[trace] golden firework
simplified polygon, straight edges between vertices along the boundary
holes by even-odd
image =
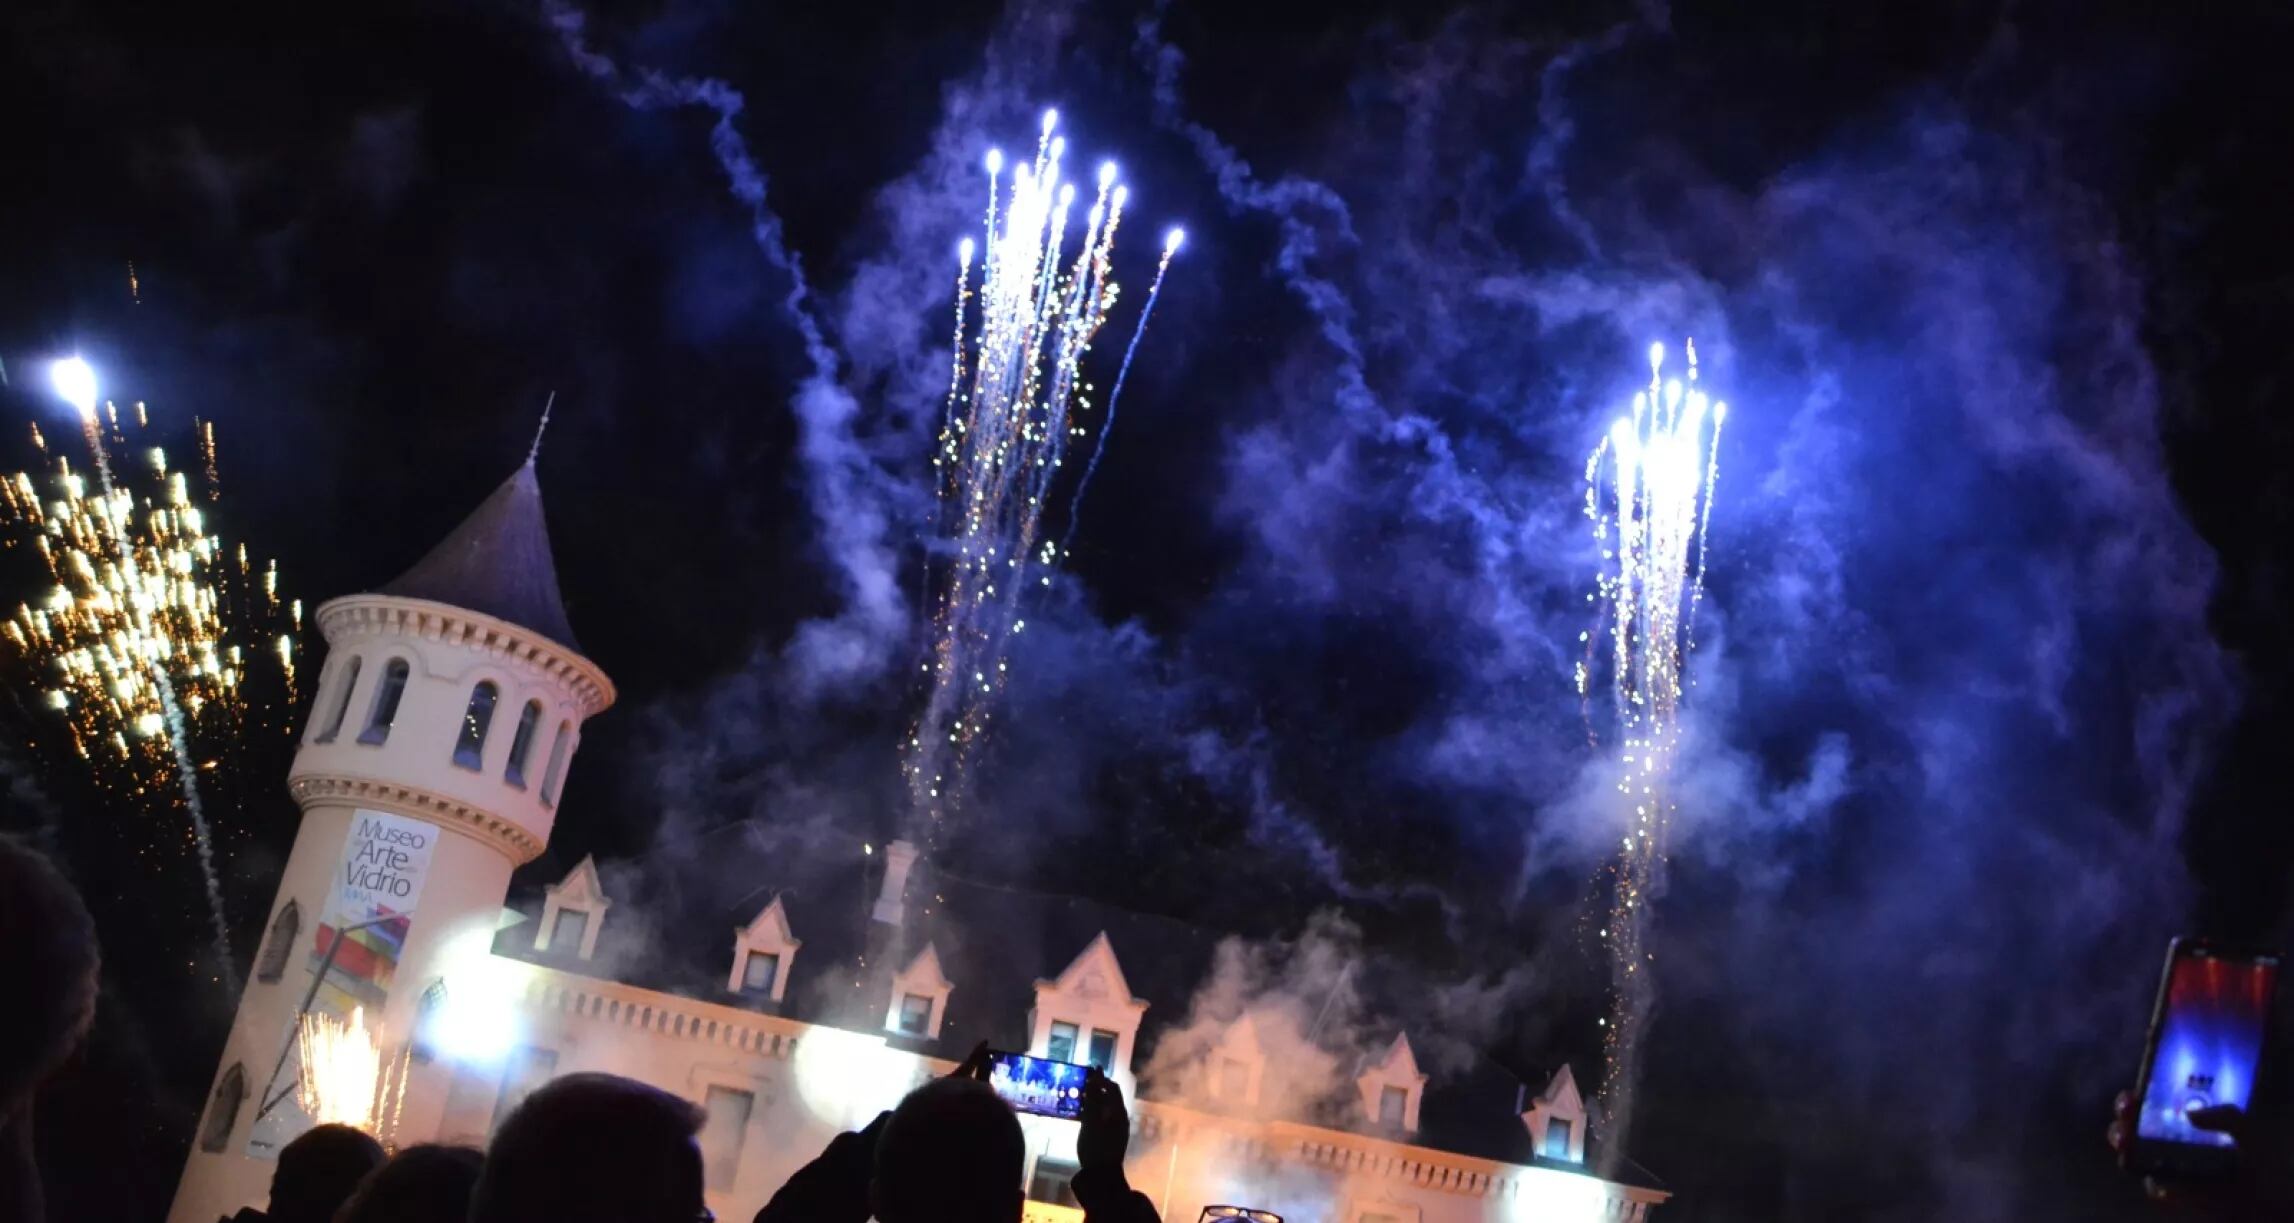
[[[98,783],[134,796],[179,795],[204,882],[218,974],[231,993],[238,992],[211,831],[200,796],[195,760],[194,739],[203,732],[219,732],[233,745],[244,739],[246,707],[242,695],[250,655],[277,660],[289,704],[295,699],[295,636],[301,621],[300,602],[281,604],[275,562],[256,571],[243,544],[231,549],[211,528],[185,474],[171,469],[164,449],[148,445],[125,475],[114,471],[113,448],[131,444],[116,404],[98,402],[94,372],[77,357],[54,363],[55,390],[78,411],[93,481],[66,456],[53,453],[35,424],[30,436],[49,464],[39,478],[25,471],[0,479],[0,529],[9,545],[36,550],[48,573],[48,589],[0,625],[0,633],[34,672],[42,703],[57,715]],[[212,426],[196,421],[208,502],[216,500]],[[138,438],[149,426],[144,404],[136,403],[132,420]]]
[[[368,1029],[362,1008],[355,1008],[347,1021],[327,1014],[304,1013],[298,1024],[299,1076],[296,1085],[297,1100],[315,1124],[346,1124],[387,1142],[394,1136],[406,1086],[407,1052],[389,1053],[379,1028]]]
[[[98,765],[98,780],[142,793],[173,781],[177,758],[167,688],[191,734],[209,727],[238,732],[245,712],[240,697],[252,649],[275,662],[293,696],[301,601],[281,602],[276,561],[256,570],[243,543],[232,548],[213,530],[185,473],[171,469],[165,450],[148,446],[132,473],[114,471],[109,446],[127,442],[114,404],[84,417],[91,460],[100,477],[93,482],[33,427],[33,442],[53,464],[39,477],[21,470],[0,481],[0,520],[16,544],[37,550],[52,584],[42,597],[21,604],[0,632],[41,673],[42,703],[59,714],[79,755]],[[198,424],[204,458],[211,455],[212,425]],[[215,498],[210,457],[205,499]],[[144,406],[136,404],[136,428],[143,428]]]

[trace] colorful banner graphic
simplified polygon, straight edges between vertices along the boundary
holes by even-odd
[[[344,849],[333,873],[328,908],[317,925],[301,979],[300,1009],[289,1017],[248,1145],[249,1155],[275,1159],[277,1148],[309,1128],[312,1121],[300,1105],[296,1094],[298,1022],[303,1013],[346,1019],[362,1008],[368,1028],[379,1026],[441,830],[433,824],[397,815],[361,809],[354,811]]]

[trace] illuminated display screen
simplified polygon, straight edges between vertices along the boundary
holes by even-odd
[[[1020,1112],[1071,1120],[1079,1116],[1089,1068],[1083,1065],[1005,1053],[991,1054],[988,1082],[996,1093]]]
[[[2137,1122],[2138,1138],[2213,1147],[2231,1147],[2231,1136],[2195,1127],[2187,1118],[2192,1111],[2226,1104],[2248,1109],[2277,971],[2275,959],[2230,960],[2198,955],[2176,956],[2167,978],[2159,1037]]]

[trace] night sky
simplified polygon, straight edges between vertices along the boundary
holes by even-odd
[[[587,730],[550,851],[519,883],[553,880],[584,854],[706,871],[695,837],[733,821],[814,844],[897,835],[906,818],[895,745],[915,711],[929,444],[945,386],[955,243],[979,224],[987,147],[1022,148],[1054,104],[1082,165],[1120,158],[1133,192],[1114,335],[1126,339],[1165,224],[1189,226],[1058,582],[1029,605],[1009,699],[942,859],[970,876],[1074,892],[1272,940],[1335,908],[1375,946],[1496,1001],[1479,1043],[1508,1064],[1597,1070],[1604,971],[1582,933],[1595,867],[1613,839],[1571,674],[1598,557],[1581,514],[1583,460],[1641,377],[1647,343],[1696,337],[1709,383],[1729,400],[1672,877],[1657,942],[1664,991],[1633,1151],[1694,1219],[2137,1217],[2099,1139],[2111,1095],[2132,1078],[2160,952],[2177,931],[2284,945],[2294,846],[2278,784],[2288,740],[2290,433],[2294,88],[2280,61],[2294,22],[2270,4],[1486,5],[801,4],[125,6],[23,0],[0,17],[0,445],[28,464],[20,421],[61,422],[40,367],[73,348],[183,440],[195,415],[218,425],[225,532],[282,561],[289,592],[313,601],[376,586],[410,564],[517,465],[549,391],[559,399],[539,465],[571,619],[622,701]],[[110,969],[99,1039],[42,1117],[65,1205],[129,1197],[139,1218],[167,1201],[227,1023],[176,823],[85,784],[33,713],[9,703],[6,820],[63,853],[99,908]],[[294,826],[282,719],[221,780],[232,918],[247,962]],[[126,1098],[149,1171],[125,1173],[102,1152]]]

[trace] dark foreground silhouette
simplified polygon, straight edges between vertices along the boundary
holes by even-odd
[[[101,959],[94,923],[79,894],[47,858],[16,837],[0,836],[0,981],[8,982],[9,998],[0,1005],[0,1220],[40,1221],[45,1218],[45,1203],[33,1147],[33,1110],[38,1090],[81,1044],[94,1017]]]
[[[493,1139],[471,1201],[470,1223],[692,1223],[709,1217],[703,1198],[703,1162],[695,1137],[705,1118],[701,1109],[690,1101],[634,1080],[607,1074],[586,1073],[563,1076],[534,1091],[502,1124]]]

